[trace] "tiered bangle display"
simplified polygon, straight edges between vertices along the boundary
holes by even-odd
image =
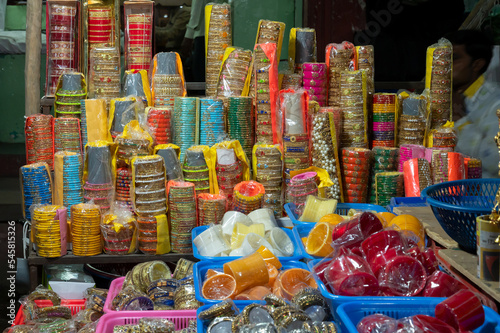
[[[157,67],[153,68],[152,83],[151,81],[153,102],[155,107],[164,107],[173,110],[175,97],[184,96],[183,78],[179,72],[183,68],[178,68],[178,54],[174,52],[162,52],[156,54],[153,63]]]
[[[56,117],[67,116],[76,117],[80,118],[81,108],[81,100],[86,98],[87,94],[83,74],[74,72],[75,73],[68,73],[62,74],[59,80],[55,94],[54,111]]]
[[[197,218],[196,201],[195,188],[194,183],[184,182],[168,181],[168,201],[171,230],[171,246],[172,252],[181,253],[192,253],[192,246],[191,231],[197,224]]]
[[[340,107],[340,102],[341,90],[340,83],[341,73],[346,70],[354,70],[354,44],[347,42],[340,44],[329,44],[326,49],[326,60],[327,60],[329,88],[328,95],[328,105],[334,107]]]
[[[38,163],[36,162],[47,163],[52,170],[53,164],[53,118],[51,115],[35,114],[27,117],[25,123],[26,154],[27,164]]]
[[[212,4],[205,7],[206,16],[208,19],[205,23],[207,27],[206,44],[206,96],[211,97],[217,95],[217,84],[223,56],[226,48],[232,44],[231,13],[231,4],[223,3],[221,4]]]

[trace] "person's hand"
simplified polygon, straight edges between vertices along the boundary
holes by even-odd
[[[193,39],[189,38],[184,38],[182,42],[180,52],[180,56],[184,59],[188,59],[191,54],[192,49],[193,45]]]

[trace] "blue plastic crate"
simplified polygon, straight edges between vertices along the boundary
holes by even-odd
[[[339,319],[338,323],[344,333],[357,333],[356,326],[362,318],[369,315],[378,313],[386,315],[393,318],[398,319],[419,314],[434,316],[434,311],[435,307],[440,301],[436,299],[427,300],[422,298],[419,300],[406,300],[395,302],[388,301],[364,302],[356,302],[346,303],[339,306],[336,311]],[[484,307],[485,313],[485,320],[484,324],[472,332],[479,333],[500,333],[500,315],[488,307]]]
[[[300,241],[299,245],[301,248],[302,253],[304,258],[309,259],[318,259],[323,257],[321,257],[313,256],[309,254],[308,254],[302,241],[302,238],[307,237],[311,231],[314,227],[315,224],[311,223],[307,224],[304,224],[296,225],[292,230],[296,238]]]
[[[232,260],[241,258],[237,256],[213,257],[205,256],[200,255],[198,250],[194,243],[194,239],[200,234],[204,231],[208,229],[209,226],[201,226],[195,228],[192,230],[193,252],[194,257],[201,260],[222,261],[226,262]],[[304,256],[303,254],[302,247],[299,245],[300,239],[297,239],[295,234],[291,230],[286,228],[282,228],[284,231],[290,238],[294,246],[294,252],[292,256],[288,257],[278,257],[280,261],[297,261],[301,260]]]
[[[335,213],[339,215],[347,215],[350,209],[354,209],[360,211],[388,212],[386,208],[378,205],[368,204],[346,203],[338,203]],[[286,203],[284,207],[287,214],[295,225],[299,225],[313,223],[311,222],[305,222],[297,220],[299,217],[295,213],[295,204],[291,203]]]
[[[219,300],[210,300],[203,297],[201,292],[205,276],[208,269],[212,269],[216,270],[223,271],[223,264],[232,260],[228,260],[224,262],[220,261],[217,262],[203,261],[195,263],[193,270],[194,276],[195,295],[197,300],[203,303],[208,304],[214,304],[220,302]],[[279,270],[284,270],[292,268],[301,268],[309,271],[308,266],[302,262],[294,261],[286,261],[282,263],[282,268]],[[234,303],[238,306],[245,306],[252,303],[255,303],[255,301],[251,301],[235,300]]]
[[[439,302],[446,298],[432,297],[422,297],[388,296],[344,296],[332,294],[321,280],[314,275],[319,289],[324,297],[327,299],[331,308],[334,312],[334,316],[336,316],[336,310],[340,305],[351,302],[392,302],[409,301],[422,302],[436,300]],[[314,272],[313,267],[324,259],[315,259],[308,262],[309,271]]]
[[[415,197],[392,197],[390,203],[389,208],[392,213],[395,207],[398,207],[402,206],[405,207],[423,207],[428,206],[425,198]]]

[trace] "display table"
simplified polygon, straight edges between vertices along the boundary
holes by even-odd
[[[162,255],[128,254],[130,255],[112,255],[102,254],[94,256],[75,256],[68,250],[68,254],[62,257],[52,258],[38,257],[30,244],[30,252],[28,258],[30,281],[30,291],[33,291],[40,283],[40,278],[43,265],[58,264],[109,264],[132,263],[140,263],[155,260],[161,260],[165,262],[176,262],[182,258],[193,261],[199,261],[191,254],[184,254],[170,253]]]

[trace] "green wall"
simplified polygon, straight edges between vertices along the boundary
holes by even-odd
[[[0,80],[1,84],[0,95],[1,104],[0,108],[2,116],[2,120],[0,123],[0,143],[24,143],[24,126],[25,104],[25,89],[24,78],[25,58],[25,54],[0,54]],[[43,96],[45,77],[45,55],[42,55],[41,61],[40,96]]]

